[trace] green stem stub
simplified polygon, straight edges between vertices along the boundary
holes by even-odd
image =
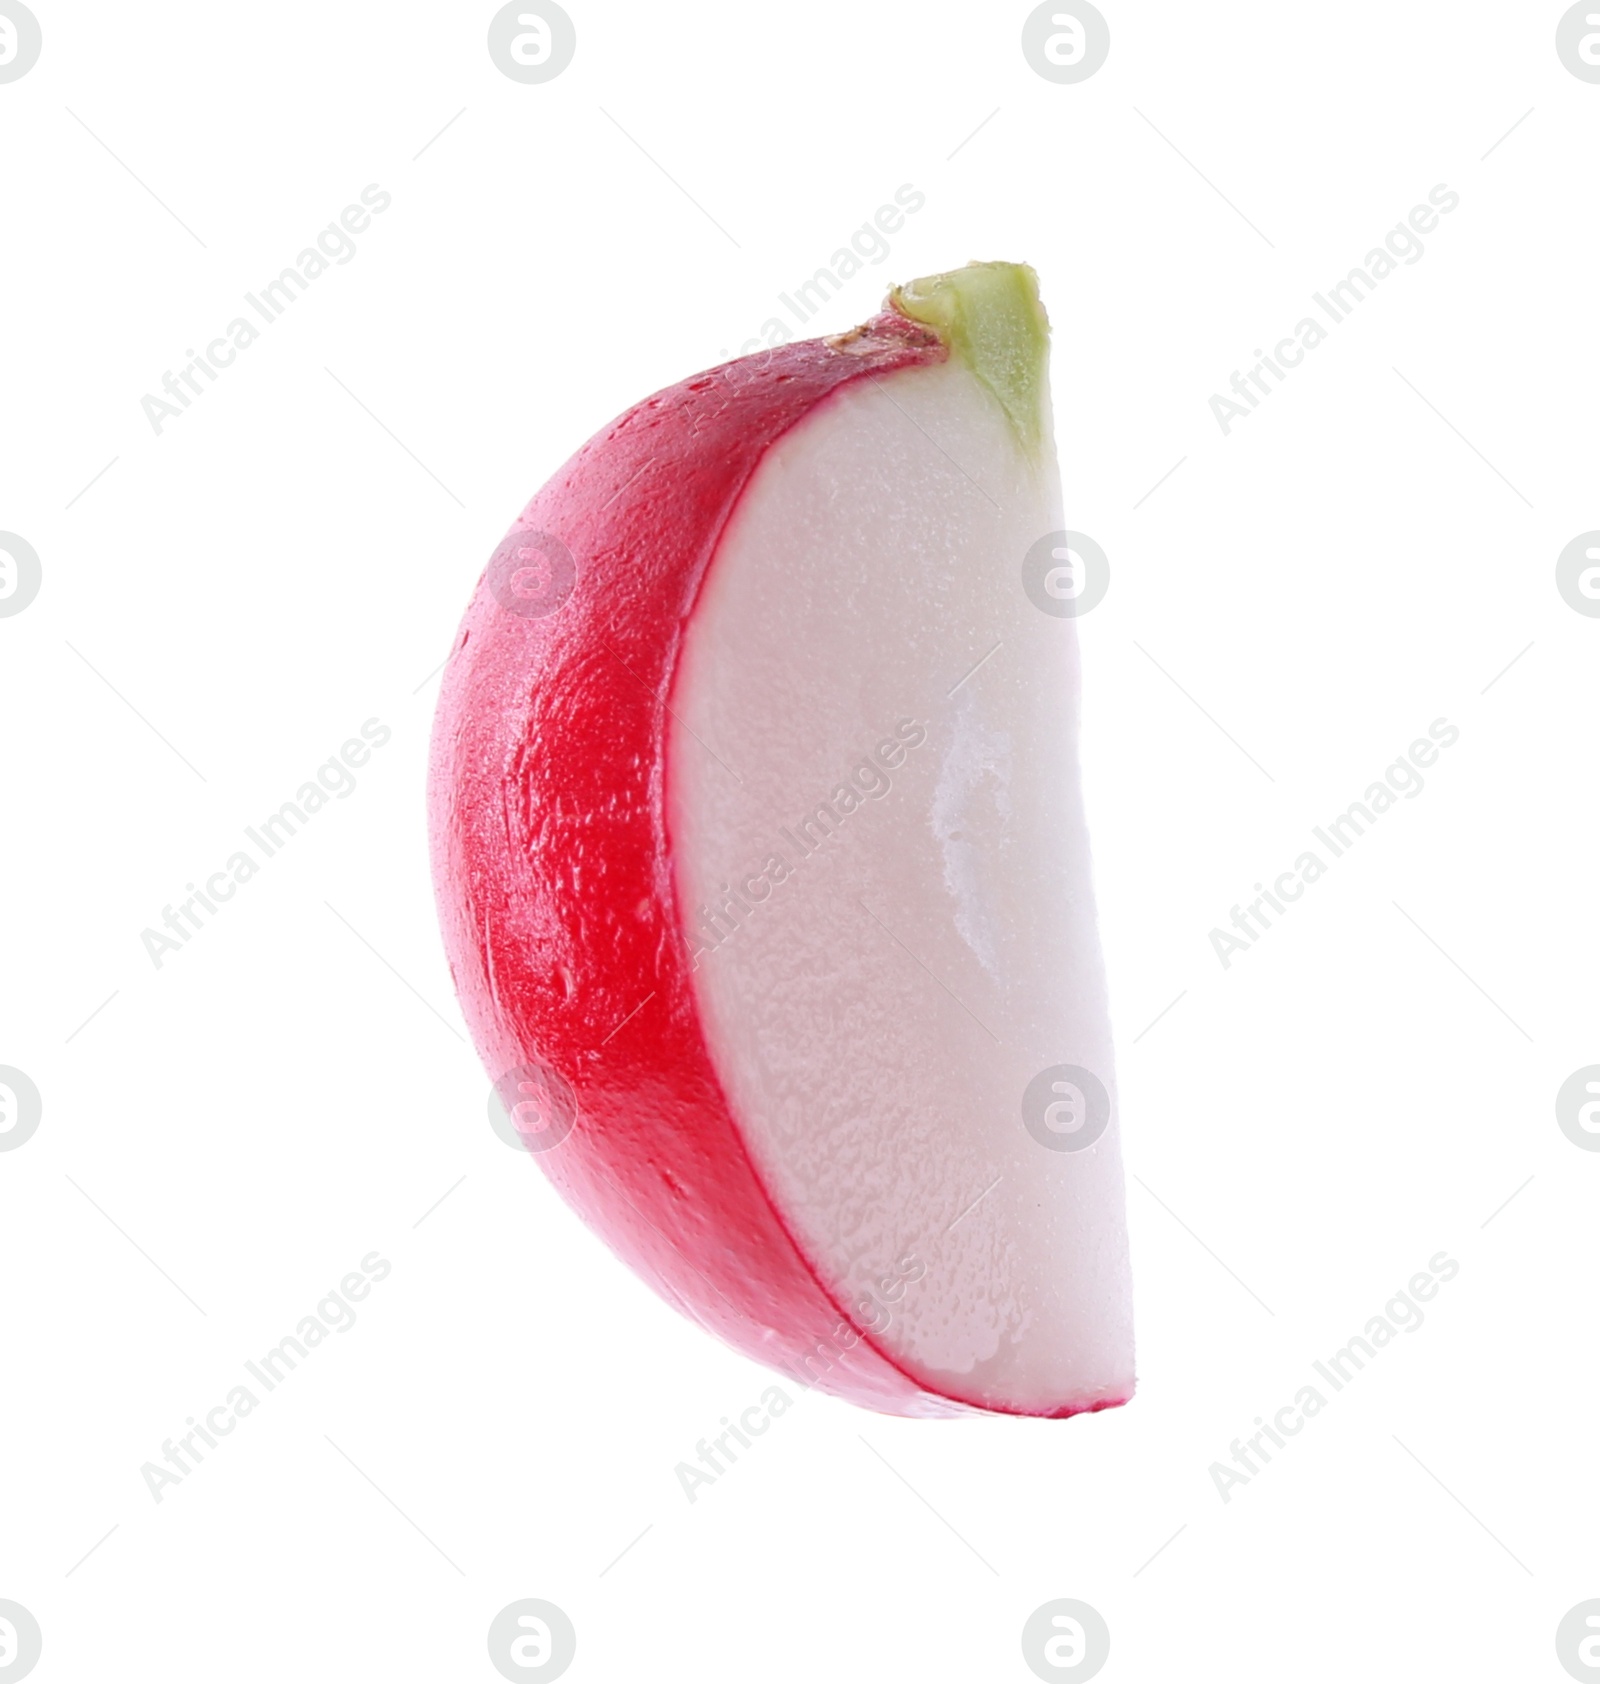
[[[1044,427],[1045,381],[1049,340],[1048,321],[1040,301],[1036,273],[1027,265],[1002,262],[974,262],[961,269],[916,280],[891,290],[889,303],[901,314],[936,331],[954,355],[961,357],[1000,403],[1029,457],[1038,459]]]

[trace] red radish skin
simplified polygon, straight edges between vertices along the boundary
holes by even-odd
[[[670,704],[686,625],[736,503],[771,445],[848,384],[948,358],[939,335],[888,310],[854,334],[788,345],[696,376],[640,403],[585,445],[528,505],[509,534],[549,534],[576,560],[569,594],[554,611],[535,616],[504,607],[489,573],[479,584],[446,669],[432,744],[430,814],[436,893],[452,976],[476,1046],[493,1078],[526,1064],[555,1072],[576,1099],[570,1131],[537,1158],[564,1198],[664,1299],[732,1345],[791,1378],[885,1413],[922,1417],[994,1411],[994,1404],[931,1392],[898,1365],[823,1284],[762,1182],[724,1094],[696,1007],[690,945],[675,886],[668,803]],[[1073,1414],[1073,1407],[1013,1413]]]

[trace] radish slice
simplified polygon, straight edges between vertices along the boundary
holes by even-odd
[[[447,670],[435,731],[431,803],[436,881],[446,944],[468,1024],[524,1141],[567,1199],[665,1298],[727,1340],[792,1377],[885,1412],[1067,1415],[1124,1402],[1133,1390],[1131,1305],[1111,1045],[1076,764],[1077,652],[1071,617],[1052,611],[1071,573],[1049,426],[1045,322],[1030,269],[987,263],[911,284],[863,329],[729,363],[648,399],[591,441],[536,497],[491,559]]]

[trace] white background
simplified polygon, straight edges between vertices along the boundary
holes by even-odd
[[[489,1678],[487,1624],[513,1598],[554,1600],[578,1628],[573,1679],[1024,1679],[1021,1624],[1047,1598],[1086,1600],[1111,1626],[1107,1679],[1557,1679],[1556,1622],[1600,1587],[1593,1537],[1597,1158],[1558,1132],[1557,1086],[1597,1060],[1594,726],[1600,629],[1556,593],[1556,553],[1597,526],[1597,87],[1566,72],[1553,49],[1559,5],[1212,6],[1109,0],[1110,60],[1076,87],[1042,80],[1019,51],[1025,7],[571,5],[578,54],[554,82],[519,86],[489,62],[486,6],[133,7],[39,2],[44,55],[0,96],[6,215],[0,521],[41,553],[39,598],[0,627],[6,821],[0,1050],[45,1096],[38,1134],[0,1159],[1,1591],[44,1629],[39,1679]],[[730,354],[904,182],[928,202],[815,324],[831,332],[872,314],[889,282],[993,256],[1034,263],[1057,331],[1053,375],[1069,520],[1108,551],[1111,592],[1083,622],[1088,800],[1119,1047],[1141,1364],[1131,1406],[1078,1421],[899,1422],[808,1394],[691,1506],[673,1468],[771,1382],[657,1302],[492,1133],[435,930],[422,809],[434,676],[483,561],[526,499],[578,444],[631,401]],[[1442,715],[1461,740],[1260,944],[1223,971],[1207,936]],[[1443,181],[1462,203],[1278,392],[1225,438],[1207,402]],[[328,1342],[158,1506],[141,1469],[375,1248],[394,1270]],[[372,716],[394,739],[184,950],[155,969],[139,938]],[[394,200],[335,267],[159,437],[139,404],[373,181]],[[1262,1474],[1223,1503],[1208,1471],[1441,1249],[1460,1275]]]

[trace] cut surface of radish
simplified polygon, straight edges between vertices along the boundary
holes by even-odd
[[[1045,329],[1031,270],[994,263],[911,284],[866,328],[728,364],[645,402],[591,442],[524,511],[480,587],[447,672],[436,729],[431,810],[441,919],[463,1008],[494,1079],[543,1106],[560,1089],[560,1126],[527,1143],[569,1201],[678,1308],[795,1379],[895,1413],[1073,1414],[1125,1401],[1133,1389],[1132,1320],[1111,1042],[1077,769],[1078,659],[1073,620],[1036,606],[1039,551],[1069,567],[1045,383]]]
[[[1039,537],[1063,526],[1053,474],[1025,451],[995,400],[960,359],[847,387],[770,450],[719,547],[688,630],[674,690],[668,756],[669,819],[682,912],[700,952],[694,981],[718,1071],[764,1181],[826,1286],[848,1306],[881,1304],[879,1346],[940,1392],[1031,1410],[1124,1397],[1131,1382],[1120,1169],[1105,1137],[1078,1154],[1047,1151],[1021,1123],[1022,1095],[1042,1068],[1068,1064],[1110,1074],[1110,1046],[1075,761],[1076,661],[1069,622],[1041,615],[1021,589],[1020,560]]]

